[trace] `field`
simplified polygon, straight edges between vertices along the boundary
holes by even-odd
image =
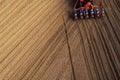
[[[74,0],[17,0],[0,0],[0,80],[119,80],[120,78],[120,0],[103,0],[103,4],[105,9],[105,16],[100,18],[95,18],[80,20],[73,20],[71,16],[73,11],[72,8]],[[94,0],[96,4],[99,4],[98,0]]]

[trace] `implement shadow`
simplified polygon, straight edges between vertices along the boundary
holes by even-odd
[[[74,3],[75,5],[76,0],[68,0],[69,5],[71,9],[72,10],[68,11],[68,18],[74,20],[73,9]]]

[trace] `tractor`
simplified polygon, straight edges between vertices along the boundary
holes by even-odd
[[[76,0],[76,1],[73,8],[74,12],[74,18],[76,19],[81,18],[79,19],[88,18],[93,17],[91,18],[99,17],[103,17],[105,12],[105,11],[102,4],[102,0],[98,1],[100,2],[99,6],[94,5],[94,4],[93,0]]]

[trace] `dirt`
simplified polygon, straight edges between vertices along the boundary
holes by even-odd
[[[119,80],[120,78],[120,22],[119,24],[120,18],[120,0],[103,0],[103,5],[105,9],[105,16],[100,18],[94,18],[78,20],[73,20],[72,14],[73,10],[72,6],[75,0],[31,0],[0,0],[0,80]],[[98,5],[98,0],[94,2]]]

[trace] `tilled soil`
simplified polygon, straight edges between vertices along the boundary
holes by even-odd
[[[74,1],[64,0],[0,0],[0,80],[119,80],[120,78],[120,21],[120,0],[103,0],[103,4],[105,9],[105,16],[100,18],[94,18],[79,20],[73,20],[71,16],[72,9],[72,5]],[[98,5],[98,0],[94,2]]]

